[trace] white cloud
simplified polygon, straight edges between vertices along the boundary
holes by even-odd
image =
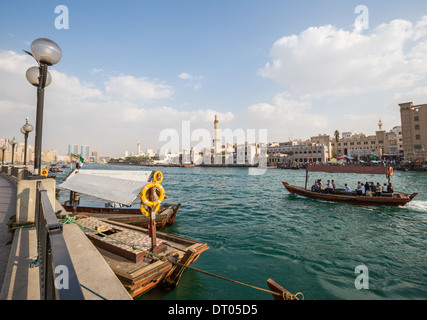
[[[319,98],[327,96],[332,97],[341,97],[396,88],[409,87],[425,76],[427,69],[427,42],[416,42],[426,37],[427,16],[414,26],[411,22],[403,20],[394,20],[387,24],[382,24],[375,28],[368,34],[362,34],[360,30],[346,31],[330,25],[309,28],[297,35],[286,36],[276,41],[270,51],[271,60],[258,72],[261,76],[270,78],[283,85],[293,97]]]
[[[107,81],[105,83],[105,93],[113,98],[118,99],[133,101],[140,103],[144,103],[149,101],[169,98],[173,95],[174,91],[173,87],[145,77],[141,77],[139,78],[128,75],[122,75],[120,76],[112,77]]]
[[[193,88],[196,91],[200,90],[203,87],[200,81],[204,78],[201,76],[196,76],[189,74],[185,72],[183,72],[177,76],[179,77],[177,78],[184,80],[188,82],[186,85]]]
[[[284,93],[275,96],[272,103],[260,103],[251,105],[241,117],[249,128],[258,129],[268,129],[268,141],[282,141],[287,140],[291,135],[295,138],[308,138],[310,134],[318,133],[322,132],[329,127],[329,121],[327,116],[314,112],[309,101],[300,101],[293,99]]]
[[[193,79],[193,76],[187,73],[183,72],[179,75],[178,74],[178,78],[185,80],[192,79]]]

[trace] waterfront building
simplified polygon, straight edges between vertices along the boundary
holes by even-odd
[[[44,162],[50,163],[55,162],[57,161],[57,157],[58,153],[56,150],[51,150],[49,151],[41,152],[41,161]]]
[[[323,134],[319,134],[318,136],[314,136],[309,139],[312,142],[317,144],[318,145],[324,145],[325,147],[325,154],[321,156],[321,161],[318,162],[324,162],[332,158],[332,142],[333,138],[329,135]]]
[[[78,152],[78,145],[76,144],[72,144],[68,145],[68,155],[71,155],[71,153],[76,154],[77,156]]]
[[[357,160],[368,160],[371,155],[381,159],[398,159],[402,157],[401,130],[397,126],[388,132],[382,129],[383,124],[380,119],[378,124],[379,130],[375,131],[375,135],[370,135],[368,136],[363,133],[354,134],[351,132],[343,132],[341,137],[337,142],[335,138],[331,142],[332,150],[332,157],[344,157],[346,156],[355,158]]]
[[[92,154],[93,162],[98,163],[99,161],[99,152],[97,151],[93,151]]]
[[[281,166],[285,165],[289,166],[293,164],[316,163],[325,163],[329,158],[329,152],[330,148],[326,145],[313,141],[310,139],[305,141],[300,140],[296,140],[285,142],[279,142],[270,143],[267,149],[268,158],[267,163],[268,166]],[[328,140],[330,139],[322,138]]]
[[[406,160],[423,163],[427,162],[427,104],[415,105],[411,102],[399,104],[401,117],[401,125],[404,156]]]
[[[89,150],[89,146],[87,145],[82,145],[81,147],[81,151],[80,155],[83,159],[88,160],[90,155]]]
[[[15,145],[14,156],[14,163],[22,164],[24,163],[25,143],[23,142],[19,142]],[[4,154],[4,162],[7,163],[11,163],[12,159],[12,146],[9,142],[8,139],[0,139],[0,147],[6,146],[6,148]],[[27,148],[27,163],[33,162],[34,160],[34,146],[28,145]],[[0,161],[1,163],[2,155],[2,151],[0,151]]]

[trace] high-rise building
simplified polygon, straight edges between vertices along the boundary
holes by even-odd
[[[399,104],[401,117],[402,138],[404,154],[405,159],[411,161],[416,161],[424,163],[427,162],[427,104],[415,105],[411,102]]]
[[[77,154],[78,154],[78,145],[76,144],[71,144],[73,145],[68,145],[68,155],[72,154],[70,153]]]
[[[93,161],[97,163],[99,162],[99,155],[98,151],[93,151],[92,154],[93,159],[94,157]]]
[[[90,154],[89,151],[89,147],[88,145],[85,145],[81,146],[81,151],[80,156],[86,160],[89,159]]]

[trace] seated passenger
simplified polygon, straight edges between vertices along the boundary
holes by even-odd
[[[329,180],[327,181],[327,185],[326,192],[328,193],[332,193],[333,189],[333,186],[331,181]]]
[[[380,184],[378,183],[377,182],[375,195],[377,196],[381,196],[382,190],[382,188]]]
[[[351,191],[351,189],[347,186],[349,185],[345,184],[345,191],[346,193],[350,193]]]
[[[365,195],[365,185],[361,184],[360,190],[360,194],[363,195]]]

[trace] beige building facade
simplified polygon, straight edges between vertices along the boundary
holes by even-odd
[[[402,136],[404,155],[406,160],[423,163],[427,162],[427,104],[415,105],[411,102],[399,104],[401,117]]]
[[[23,164],[24,162],[25,150],[25,143],[23,142],[18,142],[14,147],[14,156],[13,154],[14,159],[13,159],[15,164]],[[12,146],[9,142],[8,139],[0,139],[0,148],[4,146],[6,147],[6,148],[4,152],[4,163],[11,163],[12,161]],[[27,163],[35,161],[34,160],[34,147],[29,145],[27,147]],[[1,148],[0,150],[0,161],[1,163],[3,156],[3,152]]]
[[[327,144],[319,143],[311,138],[310,140],[304,141],[294,140],[296,141],[270,143],[267,149],[268,157],[267,162],[268,166],[278,166],[309,163],[325,163],[329,158],[329,150]]]
[[[352,157],[358,160],[367,160],[370,155],[373,155],[378,158],[385,159],[393,158],[394,159],[402,158],[403,156],[402,131],[400,126],[397,126],[387,132],[381,128],[383,125],[380,119],[378,124],[379,130],[375,132],[375,135],[370,135],[368,136],[363,133],[354,134],[351,132],[343,132],[338,141],[334,138],[331,144],[333,157],[338,157],[347,156]]]

